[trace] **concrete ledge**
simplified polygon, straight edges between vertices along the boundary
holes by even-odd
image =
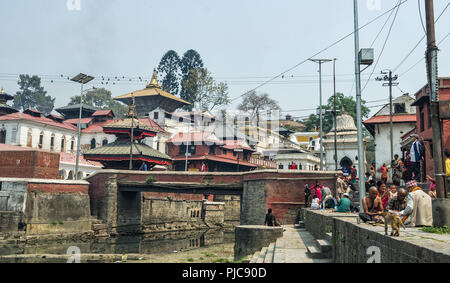
[[[252,256],[256,252],[261,250],[262,248],[267,247],[272,243],[276,242],[278,238],[283,236],[283,227],[256,226],[258,225],[247,225],[243,226],[237,226],[235,229],[235,236],[234,257],[236,261],[242,258],[248,256]]]
[[[89,182],[85,180],[70,180],[50,179],[43,179],[23,178],[6,178],[0,177],[0,182],[5,182],[26,183],[31,183],[52,184],[56,184],[77,185],[89,185]]]
[[[327,211],[316,211],[304,209],[306,228],[316,239],[324,239],[330,231],[332,234],[333,254],[334,263],[366,263],[377,257],[373,249],[379,250],[379,259],[381,263],[450,263],[450,235],[440,235],[421,231],[420,228],[411,228],[401,229],[400,233],[400,237],[385,236],[384,225],[378,226],[374,226],[362,223],[357,224],[357,214],[345,214],[331,213]]]

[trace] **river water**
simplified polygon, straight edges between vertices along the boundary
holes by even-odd
[[[26,244],[22,245],[0,245],[0,255],[29,254],[52,254],[63,255],[67,254],[70,247],[78,247],[81,253],[88,254],[160,254],[185,251],[222,244],[234,243],[234,229],[228,229],[226,230],[208,230],[186,231],[151,233],[143,235],[133,236],[120,236],[108,238],[99,238],[83,242],[50,242],[46,244],[42,244],[30,245]]]

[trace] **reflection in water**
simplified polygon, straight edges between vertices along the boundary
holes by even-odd
[[[80,247],[81,253],[90,254],[154,254],[188,250],[220,244],[229,243],[234,243],[234,229],[228,230],[211,230],[175,232],[153,233],[135,236],[120,236],[111,238],[99,239],[83,242],[52,242],[47,244],[31,245],[15,245],[0,246],[0,255],[23,254],[66,254],[68,248],[72,246]]]

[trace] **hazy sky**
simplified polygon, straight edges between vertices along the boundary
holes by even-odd
[[[55,107],[66,106],[71,96],[79,95],[80,86],[58,76],[71,77],[81,72],[92,75],[98,78],[87,86],[103,87],[101,77],[143,77],[148,79],[166,51],[174,49],[180,56],[189,49],[195,49],[200,53],[205,65],[217,80],[228,82],[231,99],[237,97],[267,80],[294,66],[353,31],[353,0],[283,0],[277,1],[255,0],[166,0],[162,1],[144,0],[80,0],[81,9],[68,9],[67,0],[16,0],[0,2],[0,85],[13,95],[18,89],[17,74],[42,75],[42,84],[51,96],[56,97]],[[296,111],[292,110],[315,108],[319,105],[318,66],[310,61],[287,73],[284,79],[280,78],[258,89],[258,92],[265,92],[278,101],[283,109],[295,117],[306,116],[313,111]],[[389,68],[394,69],[416,44],[424,34],[419,15],[417,0],[410,0],[401,6],[383,54],[375,70],[373,78],[383,69]],[[352,35],[344,41],[316,57],[319,58],[337,58],[337,90],[347,95],[354,94],[354,39]],[[425,64],[421,62],[414,68],[399,78],[400,88],[394,88],[394,96],[402,95],[401,91],[413,93],[426,84]],[[394,7],[398,0],[380,0],[380,9],[366,4],[377,0],[359,0],[359,21],[361,26]],[[363,99],[370,101],[386,99],[368,104],[373,107],[388,101],[388,89],[381,86],[381,82],[371,81],[363,93]],[[389,15],[388,14],[360,31],[360,47],[370,47]],[[450,76],[450,35],[439,47],[439,76]],[[122,80],[115,85],[105,86],[116,96],[145,87],[145,82]],[[332,63],[323,65],[323,103],[333,94],[332,76]],[[403,65],[395,71],[401,75],[424,56],[426,45],[425,39]],[[436,25],[437,42],[441,40],[450,32],[450,7]],[[374,44],[376,59],[380,53],[394,14]],[[435,0],[436,19],[450,0]],[[362,75],[364,85],[374,67],[370,67]],[[241,100],[236,100],[230,108],[235,109]],[[382,107],[374,107],[372,114]]]

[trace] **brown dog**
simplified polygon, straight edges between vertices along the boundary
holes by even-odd
[[[385,226],[385,235],[388,235],[388,225],[391,225],[391,236],[400,236],[400,226],[404,228],[405,230],[405,227],[399,216],[396,214],[388,212],[384,212],[383,214]],[[395,230],[395,234],[394,232]]]

